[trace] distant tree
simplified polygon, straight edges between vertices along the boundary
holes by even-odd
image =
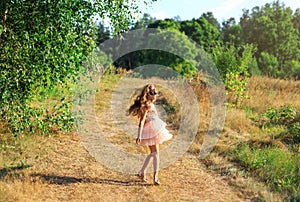
[[[227,20],[223,22],[222,21],[222,26],[221,35],[223,42],[227,43],[228,42],[232,43],[237,47],[242,45],[243,44],[242,37],[242,28],[240,24],[236,24],[236,22],[234,18],[231,18]]]
[[[298,8],[293,15],[292,21],[294,26],[298,31],[299,41],[300,39],[300,9]]]
[[[218,29],[207,21],[207,19],[203,17],[199,17],[201,18],[184,21],[181,22],[181,27],[180,31],[184,32],[187,36],[193,40],[201,46],[206,50],[209,50],[220,38],[220,33]]]
[[[156,18],[150,16],[150,14],[145,13],[142,18],[138,19],[134,25],[131,29],[132,30],[137,29],[148,28],[148,26],[156,21]]]
[[[201,45],[204,45],[204,41],[205,35],[204,37],[204,32],[201,26],[196,20],[197,19],[191,19],[193,20],[182,21],[181,23],[181,27],[180,31],[181,31],[190,38],[196,42]]]
[[[268,52],[262,52],[258,60],[258,64],[263,74],[272,77],[277,77],[281,74],[283,74],[283,72],[279,72],[278,67],[279,65],[277,60],[275,56],[272,55],[267,53]]]
[[[144,56],[143,51],[134,51],[136,52],[131,52],[119,58],[115,61],[114,60],[114,64],[116,67],[120,67],[128,69],[133,69],[142,65],[143,64]],[[158,21],[153,17],[150,16],[150,14],[145,13],[142,18],[138,19],[135,23],[129,30],[145,29],[155,25],[158,26],[158,25],[160,21]],[[120,45],[117,47],[113,47],[117,50],[113,50],[111,51],[115,52],[119,51],[117,49],[125,49],[128,47],[130,47],[130,43],[133,43],[125,40],[120,40]],[[136,46],[139,46],[138,41],[136,41]],[[140,37],[142,36],[137,36]]]
[[[158,64],[170,67],[180,74],[184,76],[189,77],[194,76],[198,72],[198,68],[199,64],[196,59],[199,53],[199,49],[197,48],[196,44],[189,40],[187,36],[178,30],[169,30],[166,32],[162,29],[161,32],[157,34],[152,34],[148,35],[146,43],[153,44],[160,44],[165,47],[163,48],[168,50],[169,52],[162,51],[156,50],[149,50],[144,52],[143,58],[144,58],[143,62],[146,66],[146,64]],[[180,55],[187,56],[184,58],[182,58],[171,53],[179,53]],[[163,41],[167,39],[167,43]]]
[[[166,60],[169,60],[166,58],[171,58],[175,57],[171,55],[167,57],[165,53],[159,54],[159,51],[144,50],[140,50],[140,51],[131,52],[123,56],[114,62],[115,66],[124,68],[129,69],[133,69],[142,65],[145,65],[150,59],[148,58],[156,56],[157,57],[156,59],[151,62],[153,63],[158,62],[157,58],[163,58]],[[142,18],[138,20],[135,24],[131,29],[132,30],[146,28],[155,28],[165,30],[169,30],[178,31],[180,26],[179,22],[174,19],[157,20],[153,18],[148,14],[144,14]],[[131,45],[129,44],[128,44],[126,40],[120,40],[120,46],[116,48],[125,49]],[[164,59],[160,59],[158,64],[169,64],[167,61],[163,62],[161,61]],[[139,46],[138,41],[136,45],[137,46]],[[148,42],[149,38],[147,38]]]
[[[288,7],[286,8],[284,4],[279,2],[280,1],[276,1],[271,4],[266,4],[261,8],[255,6],[250,14],[248,10],[245,10],[240,22],[242,29],[242,34],[244,42],[255,44],[258,49],[256,54],[257,60],[263,51],[269,54],[274,56],[278,62],[278,71],[280,73],[282,69],[285,73],[286,64],[293,60],[300,60],[300,43],[297,30],[295,27],[295,20],[293,25],[292,18],[292,10]]]
[[[169,18],[162,20],[158,20],[150,24],[149,24],[148,28],[157,28],[169,30],[180,30],[180,25],[179,21],[178,21],[174,19],[170,19]]]
[[[218,21],[214,16],[212,12],[206,12],[208,13],[204,13],[200,16],[203,17],[208,21],[208,22],[219,30],[221,29],[220,23]]]
[[[111,35],[111,34],[108,27],[105,27],[104,23],[98,23],[97,28],[98,26],[97,35],[97,45],[98,45],[107,40],[110,39]]]
[[[175,16],[172,18],[176,21],[180,22],[181,21],[181,17],[178,15],[176,16]]]

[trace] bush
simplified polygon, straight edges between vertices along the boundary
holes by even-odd
[[[293,124],[288,128],[288,133],[292,135],[293,135],[295,143],[300,143],[300,122],[297,122]]]
[[[300,142],[300,123],[298,120],[298,116],[296,111],[293,106],[294,105],[289,104],[285,105],[278,108],[270,107],[268,109],[265,113],[261,114],[259,120],[258,118],[258,122],[261,128],[271,130],[271,129],[275,129],[277,131],[277,135],[282,138],[282,141],[293,148],[298,145],[294,145]],[[283,131],[278,131],[278,126],[283,128]]]
[[[284,105],[277,109],[273,107],[269,107],[267,111],[260,116],[267,118],[267,120],[265,124],[270,125],[283,125],[288,126],[292,123],[293,123],[296,117],[297,113],[294,108],[291,104],[287,105]]]
[[[249,71],[248,73],[249,66],[253,61],[253,55],[255,50],[254,46],[250,45],[245,45],[241,47],[236,48],[233,44],[225,45],[220,44],[215,46],[212,50],[212,58],[216,66],[219,71],[225,85],[226,91],[233,104],[239,105],[246,96],[245,92],[247,89],[246,87],[249,76]]]

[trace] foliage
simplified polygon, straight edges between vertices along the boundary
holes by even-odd
[[[152,64],[156,64],[171,68],[177,72],[177,73],[187,77],[191,77],[196,74],[198,70],[197,68],[199,65],[196,59],[199,53],[199,49],[196,44],[192,41],[184,34],[179,31],[180,30],[168,29],[163,30],[158,28],[158,32],[153,33],[138,34],[144,32],[141,30],[139,31],[134,45],[136,46],[139,51],[131,52],[123,56],[114,62],[115,66],[129,69],[133,69],[137,67],[141,67],[145,65]],[[124,38],[124,40],[120,40],[120,44],[114,46],[115,49],[114,52],[118,53],[118,50],[127,49],[130,45],[131,41]],[[145,49],[145,47],[151,47],[154,43],[156,47],[156,50],[150,49]],[[138,33],[132,32],[133,35]],[[172,54],[177,53],[178,55]],[[178,57],[180,56],[184,58]]]
[[[255,49],[252,45],[245,45],[241,47],[236,48],[233,44],[225,45],[220,44],[212,49],[212,58],[216,65],[224,82],[227,93],[231,98],[234,104],[240,105],[242,99],[246,97],[245,92],[247,90],[246,86],[249,75],[248,69],[249,65],[252,61],[252,57]],[[241,56],[239,56],[239,52],[242,50]]]
[[[87,71],[92,72],[99,72],[103,73],[107,67],[108,67],[112,64],[112,60],[111,55],[106,54],[104,51],[100,50],[100,48],[96,47],[93,52],[89,54],[88,58],[82,63],[82,65]]]
[[[92,3],[95,13],[102,20],[108,20],[110,25],[111,25],[110,30],[111,30],[113,35],[115,35],[123,32],[128,30],[131,25],[132,27],[133,23],[133,22],[136,18],[136,14],[140,14],[139,6],[141,5],[145,5],[146,6],[151,3],[156,1],[158,0],[108,0],[110,1],[104,0],[87,0]]]
[[[272,77],[277,77],[281,74],[283,74],[282,71],[280,73],[278,66],[279,68],[279,64],[275,56],[272,55],[267,53],[268,52],[262,52],[259,57],[258,60],[258,64],[263,74]]]
[[[164,48],[165,48],[171,52],[167,52],[155,50],[145,51],[143,57],[144,58],[143,63],[146,64],[158,64],[171,67],[180,74],[184,76],[189,77],[193,76],[197,73],[199,64],[195,59],[198,54],[198,49],[196,45],[185,35],[178,30],[166,31],[161,30],[159,34],[151,34],[147,36],[147,43],[152,44],[163,44]],[[178,53],[186,58],[182,58],[170,53]]]
[[[254,75],[261,75],[262,73],[259,67],[258,66],[257,61],[255,57],[253,57],[251,63],[250,62],[248,71],[251,76]]]
[[[298,30],[298,39],[300,39],[300,8],[296,9],[296,10],[293,15],[292,21],[294,26],[294,28]]]
[[[275,57],[278,62],[278,65],[274,71],[277,72],[284,72],[285,74],[290,73],[286,70],[287,66],[286,65],[288,61],[295,60],[299,60],[300,41],[298,35],[298,31],[295,27],[295,21],[293,22],[292,10],[288,7],[286,7],[278,1],[274,1],[274,2],[270,4],[266,4],[262,7],[253,7],[251,15],[248,10],[244,11],[243,17],[241,19],[240,23],[242,27],[243,39],[246,43],[256,44],[257,50],[256,57],[259,58],[263,51]]]
[[[222,39],[224,43],[232,43],[237,47],[242,45],[243,44],[242,35],[242,28],[240,24],[236,24],[235,20],[234,18],[230,18],[229,20],[223,22],[222,25],[222,29],[221,33],[222,35]]]
[[[97,28],[98,26],[97,35],[97,46],[98,46],[105,41],[109,39],[111,34],[110,33],[109,28],[105,26],[106,25],[102,22],[103,23],[98,23]]]
[[[1,107],[0,112],[0,118],[7,123],[8,128],[15,133],[41,131],[48,134],[50,128],[55,127],[63,130],[72,128],[74,121],[71,111],[72,100],[68,97],[71,93],[62,94],[57,98],[58,102],[46,107],[41,104],[33,102],[36,95],[43,94],[52,89],[61,87],[62,88],[75,81],[85,70],[81,64],[94,49],[96,36],[96,27],[94,23],[94,18],[96,14],[102,18],[108,17],[111,21],[113,34],[126,30],[128,24],[132,18],[132,12],[137,10],[137,1],[104,1],[100,0],[92,1],[81,0],[61,1],[28,1],[19,0],[13,1],[5,0],[0,2],[0,18],[1,22],[0,35],[0,93],[1,97],[0,102]]]
[[[297,123],[291,124],[291,125],[288,129],[288,133],[289,133],[294,136],[293,137],[294,142],[299,143],[300,143],[300,122],[295,122]]]
[[[266,147],[252,146],[247,143],[243,143],[238,145],[234,152],[234,159],[239,162],[244,166],[250,171],[254,172],[258,177],[271,186],[272,189],[282,191],[288,191],[290,194],[300,189],[300,180],[299,176],[300,162],[300,155],[293,155],[293,153],[287,152],[275,147]]]
[[[200,16],[204,18],[212,25],[218,30],[222,29],[221,28],[219,23],[215,17],[214,16],[212,12],[208,12],[204,13]]]
[[[216,41],[218,41],[220,37],[220,33],[218,29],[208,22],[208,21],[205,17],[201,17],[199,18],[181,22],[181,26],[180,31],[184,32],[187,36],[193,40],[207,51],[208,50],[215,45]]]
[[[267,111],[260,116],[262,116],[267,118],[268,120],[266,124],[281,125],[289,125],[294,122],[297,113],[296,112],[294,108],[290,103],[289,105],[285,105],[280,107],[277,109],[273,107],[269,107]]]
[[[158,46],[162,44],[167,47],[170,51],[166,52],[158,50],[144,50],[128,53],[127,55],[123,56],[116,61],[114,61],[114,65],[128,69],[133,69],[137,67],[149,64],[158,64],[170,67],[183,76],[191,77],[197,73],[199,65],[197,60],[201,51],[192,41],[192,40],[207,49],[213,46],[216,40],[218,40],[220,34],[216,27],[216,19],[214,19],[212,14],[208,13],[205,17],[200,17],[199,19],[190,21],[179,21],[174,19],[156,20],[147,14],[144,15],[135,25],[132,29],[133,30],[141,28],[156,28],[162,31],[161,33],[144,36],[144,40],[139,40],[135,42],[137,47],[144,47],[148,44],[157,44]],[[118,52],[118,49],[124,49],[131,45],[125,40],[120,40],[120,44],[114,52]],[[180,53],[180,55],[186,55],[185,59],[179,57],[171,53],[173,52]],[[163,30],[167,30],[164,34]],[[137,37],[141,39],[141,36]]]
[[[290,60],[292,61],[288,61],[286,64],[286,67],[288,68],[286,68],[288,72],[288,75],[290,75],[295,78],[298,79],[300,79],[300,61],[294,60]]]
[[[136,22],[132,29],[149,28],[157,28],[183,32],[187,36],[198,44],[203,47],[205,51],[209,52],[220,43],[228,44],[233,44],[238,49],[242,50],[245,44],[251,44],[256,47],[255,58],[248,67],[251,74],[262,74],[274,77],[280,77],[284,78],[293,77],[299,78],[300,66],[299,67],[300,57],[300,29],[299,22],[300,10],[298,9],[294,12],[279,1],[270,2],[261,7],[255,6],[250,11],[245,8],[238,24],[233,17],[223,21],[221,26],[211,12],[204,13],[198,18],[194,18],[190,20],[181,20],[177,18],[160,20],[156,20],[148,14],[144,14],[144,16]],[[130,54],[118,61],[116,65],[131,69],[145,63],[140,61],[143,54],[137,53]]]
[[[147,27],[152,24],[157,20],[149,15],[151,14],[143,14],[143,17],[142,18],[137,20],[137,21],[132,29],[135,30],[133,29],[138,29],[149,28]]]
[[[148,25],[148,28],[156,28],[170,30],[178,30],[180,29],[180,25],[179,22],[174,19],[172,19],[166,18],[168,19],[161,20],[157,20],[154,22]]]
[[[68,114],[68,104],[62,102],[54,106],[53,112],[57,117],[50,115],[50,111],[40,106],[34,108],[31,104],[35,95],[42,93],[46,89],[50,89],[67,82],[69,79],[75,79],[81,68],[80,63],[93,47],[93,40],[92,42],[93,30],[86,26],[92,23],[90,19],[84,19],[93,15],[88,9],[91,5],[90,3],[77,1],[71,4],[60,2],[56,3],[40,2],[34,5],[30,2],[26,1],[15,1],[14,3],[6,1],[5,8],[6,15],[4,25],[4,31],[1,35],[1,64],[0,91],[2,96],[0,101],[2,107],[0,112],[1,118],[7,121],[8,125],[14,133],[18,133],[27,131],[34,132],[37,127],[45,133],[45,125],[57,125],[59,128],[63,122],[71,117],[65,118]],[[81,2],[87,9],[80,11],[78,9]],[[67,107],[67,111],[61,110]],[[61,99],[65,100],[63,94]]]
[[[278,108],[270,107],[268,109],[265,113],[261,114],[260,113],[260,118],[258,121],[259,124],[263,129],[268,128],[279,126],[284,126],[284,131],[278,135],[283,136],[284,141],[291,146],[300,142],[300,122],[296,119],[299,119],[296,111],[293,106],[293,105],[289,104],[285,105]],[[287,136],[284,134],[289,134],[288,137],[284,137]]]

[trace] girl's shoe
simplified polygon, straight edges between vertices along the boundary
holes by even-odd
[[[136,175],[144,182],[148,182],[148,181],[143,173],[140,172]]]
[[[160,185],[161,184],[159,180],[156,178],[154,180],[154,185]]]

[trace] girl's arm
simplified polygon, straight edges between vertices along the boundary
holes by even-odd
[[[136,143],[139,144],[141,140],[141,136],[144,124],[146,119],[147,114],[147,110],[144,115],[140,119],[138,130],[137,138],[136,139]]]

